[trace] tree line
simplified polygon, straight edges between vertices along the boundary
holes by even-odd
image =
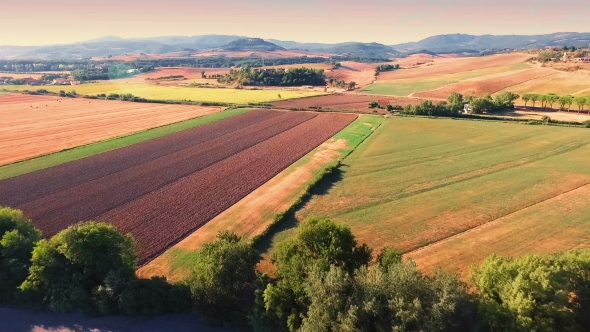
[[[251,242],[229,232],[220,233],[216,240],[203,246],[188,276],[178,283],[170,283],[164,278],[139,279],[135,275],[137,264],[136,244],[132,236],[122,234],[113,226],[105,223],[89,222],[75,224],[47,240],[19,210],[0,207],[0,301],[4,304],[17,304],[24,307],[45,308],[58,312],[78,311],[95,315],[153,315],[174,312],[195,311],[213,325],[223,325],[226,321],[237,327],[263,331],[469,331],[476,329],[492,331],[586,331],[590,329],[590,249],[551,255],[529,255],[516,259],[494,256],[488,257],[481,265],[472,267],[470,281],[476,289],[474,293],[455,275],[439,271],[431,275],[422,275],[411,260],[404,261],[400,252],[392,248],[385,248],[374,258],[373,250],[365,244],[359,244],[349,228],[321,218],[312,218],[302,223],[293,238],[278,244],[271,259],[277,268],[275,279],[257,273],[255,267],[260,258]],[[255,300],[249,300],[251,291]]]
[[[401,114],[412,115],[441,116],[456,116],[466,111],[470,114],[477,114],[501,112],[514,109],[514,103],[520,96],[510,92],[503,92],[499,94],[493,99],[490,94],[479,98],[472,95],[466,97],[458,93],[454,92],[449,95],[446,101],[441,101],[436,104],[430,100],[425,100],[417,105],[406,105],[400,112]],[[469,106],[465,110],[465,105]]]
[[[562,96],[561,96],[552,93],[548,94],[524,94],[522,97],[525,107],[531,102],[532,107],[536,106],[537,102],[540,102],[540,107],[543,109],[555,109],[555,105],[559,111],[567,110],[569,112],[571,109],[571,107],[574,103],[578,108],[578,113],[584,110],[586,106],[590,106],[590,96],[581,96],[575,97],[570,95]],[[590,115],[590,107],[588,111]]]
[[[232,69],[226,74],[218,78],[218,82],[228,84],[236,84],[245,86],[249,85],[260,86],[299,86],[304,85],[321,86],[326,84],[326,80],[323,69],[297,68],[286,69],[282,68],[276,69],[254,69],[249,66],[245,66],[237,70]]]
[[[382,72],[391,71],[396,70],[400,68],[400,65],[398,64],[393,65],[391,64],[384,64],[377,66],[375,69],[375,76],[377,76]]]

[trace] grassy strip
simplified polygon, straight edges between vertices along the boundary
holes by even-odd
[[[258,235],[254,236],[251,240],[254,246],[258,245],[264,239],[269,236],[272,236],[275,228],[296,212],[311,195],[311,193],[320,181],[340,167],[343,160],[349,155],[383,123],[385,117],[377,116],[364,116],[357,119],[346,128],[334,136],[333,139],[346,139],[347,143],[347,148],[340,150],[340,154],[339,159],[327,165],[319,172],[315,176],[307,185],[303,193],[298,198],[286,211],[279,213],[274,216],[273,220],[265,230]]]
[[[590,128],[590,122],[586,121],[583,123],[572,121],[562,121],[550,119],[546,120],[524,119],[508,117],[476,115],[465,114],[451,117],[439,116],[413,115],[405,114],[392,114],[392,116],[403,117],[413,117],[433,119],[450,119],[455,120],[478,121],[496,122],[525,124],[530,125],[544,125],[564,127]]]
[[[221,120],[248,112],[251,109],[243,108],[230,109],[220,112],[155,128],[150,129],[132,134],[72,148],[27,160],[6,165],[0,167],[0,180],[2,180],[51,167],[109,151],[139,143],[192,128]]]

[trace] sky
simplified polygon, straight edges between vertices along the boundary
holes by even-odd
[[[96,1],[52,0],[2,0],[0,7],[0,45],[41,45],[77,42],[110,35],[126,38],[181,35],[186,36],[209,34],[222,34],[306,42],[334,43],[351,41],[364,42],[377,42],[389,45],[420,40],[433,35],[452,33],[483,34],[542,34],[556,32],[590,32],[590,0],[497,0],[493,1],[473,0],[290,0],[107,0]]]

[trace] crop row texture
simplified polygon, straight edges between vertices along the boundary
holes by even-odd
[[[76,222],[93,219],[112,223],[125,233],[132,233],[137,240],[140,263],[144,263],[160,254],[165,250],[229,207],[352,122],[356,116],[339,114],[320,114],[304,112],[284,112],[268,110],[257,110],[242,115],[153,140],[0,182],[0,204],[22,209],[46,235],[50,236]]]

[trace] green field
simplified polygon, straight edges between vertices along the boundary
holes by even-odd
[[[74,91],[78,94],[83,95],[91,95],[117,93],[118,94],[131,94],[148,99],[163,100],[187,100],[201,102],[215,102],[237,104],[260,103],[264,103],[287,99],[307,97],[320,95],[323,93],[317,92],[279,90],[258,90],[214,88],[176,87],[147,84],[119,83],[97,83],[95,84],[86,84],[74,86],[40,86],[36,87],[17,85],[8,85],[1,87],[8,90],[15,90],[19,91],[45,89],[51,92],[58,92],[63,89],[66,92]],[[277,97],[280,93],[281,98]]]
[[[324,191],[314,196],[296,215],[297,222],[312,216],[326,216],[351,227],[358,239],[376,249],[389,245],[407,253],[488,223],[509,222],[514,225],[525,221],[538,229],[530,234],[523,228],[508,243],[500,237],[495,246],[481,248],[483,257],[494,252],[520,253],[569,249],[583,245],[590,246],[590,201],[583,199],[572,200],[569,196],[577,190],[586,195],[590,193],[590,135],[589,129],[529,125],[497,122],[395,117],[389,119],[345,160],[341,170]],[[455,261],[451,258],[437,266],[461,268],[474,262],[467,259]],[[295,232],[292,228],[275,234],[272,244],[291,236]],[[439,251],[433,250],[420,259],[431,267],[437,264],[431,262]],[[553,240],[538,242],[540,234]],[[465,233],[462,243],[470,242],[469,233]],[[545,212],[535,215],[537,207]],[[571,200],[571,208],[563,207]],[[576,233],[577,239],[569,238]]]
[[[238,109],[231,109],[197,118],[192,119],[132,134],[78,147],[23,161],[3,166],[0,167],[0,180],[9,178],[36,171],[101,153],[113,150],[177,132],[234,116],[248,112],[251,109],[242,108]]]
[[[378,80],[377,82],[372,84],[361,90],[364,93],[386,95],[407,96],[413,93],[428,91],[465,80],[474,79],[488,75],[492,75],[530,68],[530,66],[524,63],[515,64],[502,66],[462,72],[444,75],[424,76],[419,78],[405,79]]]

